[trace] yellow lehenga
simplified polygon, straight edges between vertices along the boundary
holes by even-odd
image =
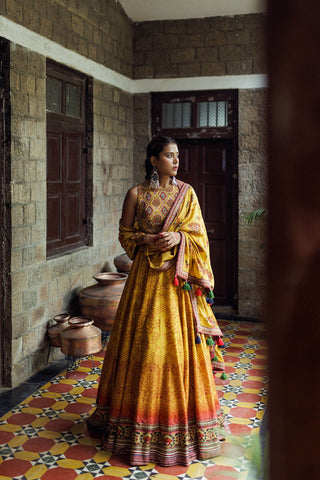
[[[138,186],[138,200],[134,225],[129,227],[120,223],[119,240],[129,256],[134,260],[119,305],[106,353],[98,390],[96,410],[88,421],[89,428],[102,432],[104,449],[117,453],[129,453],[131,465],[140,465],[152,462],[165,466],[180,464],[186,465],[195,459],[206,459],[219,454],[221,432],[224,422],[216,391],[210,358],[210,351],[221,333],[211,309],[206,300],[206,296],[212,296],[213,277],[210,265],[207,236],[196,196],[190,185],[178,181],[178,186],[172,184],[166,188],[151,189],[147,182]],[[146,245],[137,248],[136,238],[146,233],[158,233],[165,230],[181,232],[181,243],[170,251],[163,253]]]

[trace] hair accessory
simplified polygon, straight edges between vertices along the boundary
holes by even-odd
[[[156,166],[153,166],[153,168],[150,179],[150,183],[151,187],[156,188],[160,187],[159,186],[159,177],[158,172]]]

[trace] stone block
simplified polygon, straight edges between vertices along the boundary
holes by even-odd
[[[206,45],[210,47],[211,46],[215,47],[216,46],[224,45],[226,42],[225,36],[225,32],[223,31],[210,31],[205,34],[205,41]]]
[[[30,160],[38,160],[45,159],[46,157],[46,145],[45,141],[30,138],[30,147],[29,156]]]
[[[12,111],[13,115],[27,116],[29,113],[29,100],[28,96],[24,93],[22,89],[19,91],[14,91],[11,97],[12,107]]]
[[[22,10],[22,6],[18,4],[16,0],[6,0],[5,5],[6,3],[6,14],[10,20],[11,20],[19,24],[23,23],[22,22],[22,15],[23,17]],[[4,7],[4,2],[3,5]]]
[[[246,60],[246,51],[245,46],[233,45],[225,45],[219,47],[219,59],[223,61],[235,61]]]
[[[30,289],[26,290],[22,293],[22,303],[23,311],[24,313],[28,312],[37,305],[38,301],[38,294],[37,296],[38,291],[37,289],[33,289],[33,290],[29,288]]]
[[[152,39],[152,48],[155,49],[174,49],[179,46],[178,45],[178,39],[177,35],[168,34],[164,35],[156,33],[154,33]]]
[[[158,63],[165,63],[170,61],[170,51],[167,49],[155,49],[152,51],[143,53],[145,60],[145,64],[152,65],[154,65]]]
[[[253,72],[253,68],[252,61],[250,60],[243,60],[241,61],[228,61],[226,64],[226,73],[229,75],[233,75],[250,74]]]
[[[226,40],[226,44],[231,45],[238,45],[249,44],[251,41],[251,32],[248,30],[245,29],[241,30],[237,30],[229,31],[225,32]]]
[[[18,204],[14,204],[11,208],[11,217],[12,227],[23,226],[24,221],[23,220],[23,205]]]
[[[43,272],[44,266],[45,265],[42,264],[38,265],[34,265],[29,269],[28,274],[28,284],[30,288],[33,288],[38,286],[43,283]]]
[[[183,48],[185,49],[179,48],[181,49],[173,49],[170,54],[170,59],[173,64],[178,63],[186,63],[194,61],[195,57],[195,49],[193,48]]]
[[[47,302],[49,298],[48,286],[49,285],[45,284],[41,286],[39,292],[39,302],[41,303],[45,303]]]
[[[29,244],[30,244],[31,232],[31,227],[29,226],[23,226],[21,227],[13,227],[12,230],[12,249],[16,248],[23,247]]]
[[[22,293],[17,293],[16,295],[12,295],[11,300],[11,312],[12,318],[18,315],[21,315],[23,311],[22,303],[23,305],[22,298]]]
[[[164,34],[173,34],[178,35],[187,33],[187,25],[185,20],[167,20],[163,22],[163,28]]]
[[[53,26],[51,19],[47,18],[43,17],[45,16],[40,16],[40,23],[38,27],[39,31],[39,34],[44,36],[50,39],[52,38],[52,34]]]
[[[12,364],[17,364],[23,357],[22,338],[22,337],[18,338],[13,338],[12,343]]]
[[[29,332],[22,337],[23,347],[23,353],[24,357],[30,355],[39,349],[39,337],[37,329],[33,329],[33,330]]]
[[[16,272],[22,268],[22,250],[20,249],[16,249],[11,251],[11,270],[12,272]]]
[[[19,385],[24,381],[33,373],[30,366],[29,358],[23,358],[23,360],[16,364],[12,365],[12,372],[11,377],[12,387],[15,387]]]
[[[226,73],[226,64],[223,62],[218,61],[220,62],[210,62],[202,63],[201,66],[201,75],[206,76],[225,75]]]
[[[166,64],[156,64],[154,67],[154,77],[157,78],[173,78],[178,77],[178,68],[177,64],[168,63]]]
[[[44,324],[46,320],[45,312],[46,308],[45,305],[42,305],[32,310],[31,317],[31,328],[34,329],[39,326]]]
[[[206,48],[197,48],[196,51],[196,58],[200,60],[202,62],[216,62],[218,59],[218,48],[208,47],[204,47]]]
[[[151,65],[136,65],[138,66],[134,66],[134,78],[138,78],[136,79],[143,78],[153,78],[154,70],[153,66]]]
[[[181,77],[193,77],[200,76],[201,68],[201,64],[198,62],[193,62],[190,64],[186,64],[178,65],[178,76]]]
[[[11,280],[12,294],[14,295],[27,289],[28,287],[28,272],[26,271],[19,271],[21,272],[12,273],[11,276]]]

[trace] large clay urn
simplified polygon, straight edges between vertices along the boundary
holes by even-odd
[[[91,317],[80,316],[76,317],[72,317],[68,322],[69,326],[61,334],[61,352],[71,357],[80,357],[94,354],[102,350],[101,333],[100,329],[93,325],[93,320]]]
[[[128,274],[132,265],[133,261],[130,259],[126,253],[124,253],[119,255],[114,258],[114,264],[117,269],[118,272],[126,273]]]
[[[66,313],[62,313],[55,316],[53,320],[57,323],[56,324],[48,328],[48,334],[50,345],[56,347],[61,347],[61,333],[69,326],[68,321],[70,319],[70,315]]]
[[[91,316],[94,320],[95,325],[105,332],[111,331],[118,306],[125,283],[128,274],[109,272],[105,272],[92,276],[98,283],[82,289],[79,293],[79,301],[82,314]]]

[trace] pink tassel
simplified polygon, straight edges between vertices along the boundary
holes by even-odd
[[[176,275],[173,282],[174,287],[175,286],[178,286],[179,285],[179,281]]]

